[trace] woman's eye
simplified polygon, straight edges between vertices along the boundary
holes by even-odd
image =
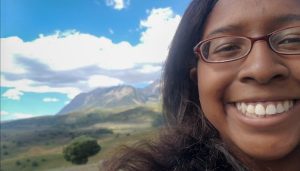
[[[240,46],[239,46],[235,44],[228,44],[220,46],[219,47],[215,49],[214,53],[217,53],[230,52],[236,51],[241,49]]]
[[[283,45],[296,44],[300,44],[300,36],[296,37],[288,38],[286,38],[282,40],[281,39],[278,43],[278,45]]]

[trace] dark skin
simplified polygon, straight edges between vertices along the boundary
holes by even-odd
[[[286,56],[278,54],[271,50],[266,41],[256,41],[251,51],[247,57],[236,61],[219,64],[206,63],[200,59],[198,63],[197,71],[192,72],[193,77],[197,78],[201,106],[205,115],[219,132],[223,140],[229,145],[234,154],[254,170],[270,170],[275,171],[284,170],[295,171],[300,169],[300,59],[299,55]],[[256,37],[262,36],[282,28],[293,26],[300,26],[300,0],[244,0],[240,1],[234,0],[220,0],[213,9],[208,18],[206,23],[202,40],[218,36],[229,35]],[[277,103],[288,100],[293,100],[295,104],[292,109],[272,118],[257,118],[247,119],[237,109],[235,104],[239,102],[243,102],[256,104],[260,103],[265,104]],[[295,18],[287,17],[292,15]]]

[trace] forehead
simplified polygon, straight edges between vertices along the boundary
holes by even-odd
[[[275,30],[281,27],[295,25],[300,25],[300,0],[219,0],[211,12],[206,22],[204,30],[204,37],[209,37],[211,33],[217,30],[221,30],[221,32],[233,32],[238,34],[240,33],[242,34],[246,32],[251,35],[252,34],[265,34]]]

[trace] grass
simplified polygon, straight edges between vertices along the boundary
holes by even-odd
[[[88,163],[85,165],[76,166],[78,165],[73,165],[63,159],[62,151],[63,145],[59,145],[51,148],[43,146],[36,146],[29,148],[25,151],[17,155],[5,160],[1,160],[1,171],[41,171],[45,170],[58,171],[74,171],[82,169],[91,171],[95,170],[99,170],[98,165],[99,161],[107,159],[118,152],[119,147],[122,145],[131,145],[137,142],[142,139],[149,138],[151,139],[155,137],[157,130],[158,129],[152,128],[138,132],[129,134],[115,134],[111,135],[98,139],[98,142],[102,148],[100,152],[97,155],[90,157]]]
[[[5,125],[1,124],[1,160],[0,171],[42,171],[46,170],[57,171],[68,171],[85,170],[92,171],[96,169],[99,170],[97,163],[110,157],[117,152],[119,146],[123,144],[127,145],[131,145],[142,139],[149,138],[154,139],[158,128],[152,126],[154,121],[160,117],[160,105],[154,103],[150,103],[145,106],[140,107],[135,107],[124,110],[118,109],[115,111],[111,110],[105,111],[88,111],[89,114],[61,116],[36,118],[13,122]],[[82,135],[88,135],[97,139],[99,144],[102,148],[100,152],[94,156],[90,157],[87,164],[79,166],[71,164],[63,159],[62,149],[66,145],[75,137]]]

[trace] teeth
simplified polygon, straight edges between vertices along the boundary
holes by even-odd
[[[253,114],[254,112],[255,114],[255,109],[254,105],[250,105],[252,104],[248,105],[247,109],[247,113]]]
[[[285,101],[283,105],[285,111],[288,111],[290,106],[289,101]]]
[[[255,107],[255,114],[261,116],[261,115],[265,115],[265,109],[263,105],[261,104],[257,104]]]
[[[284,112],[285,109],[284,108],[282,104],[280,102],[277,106],[277,112],[280,113]]]
[[[244,103],[242,103],[242,112],[245,113],[246,113],[247,107],[248,106]]]
[[[266,113],[266,114],[270,115],[275,114],[277,113],[276,108],[274,104],[269,104],[268,106],[267,104]]]
[[[268,102],[249,103],[243,103],[245,102],[240,103],[236,103],[236,108],[242,113],[247,116],[258,117],[265,117],[269,115],[273,115],[281,113],[288,111],[292,108],[294,103],[293,102],[292,100],[284,100],[286,101]]]

